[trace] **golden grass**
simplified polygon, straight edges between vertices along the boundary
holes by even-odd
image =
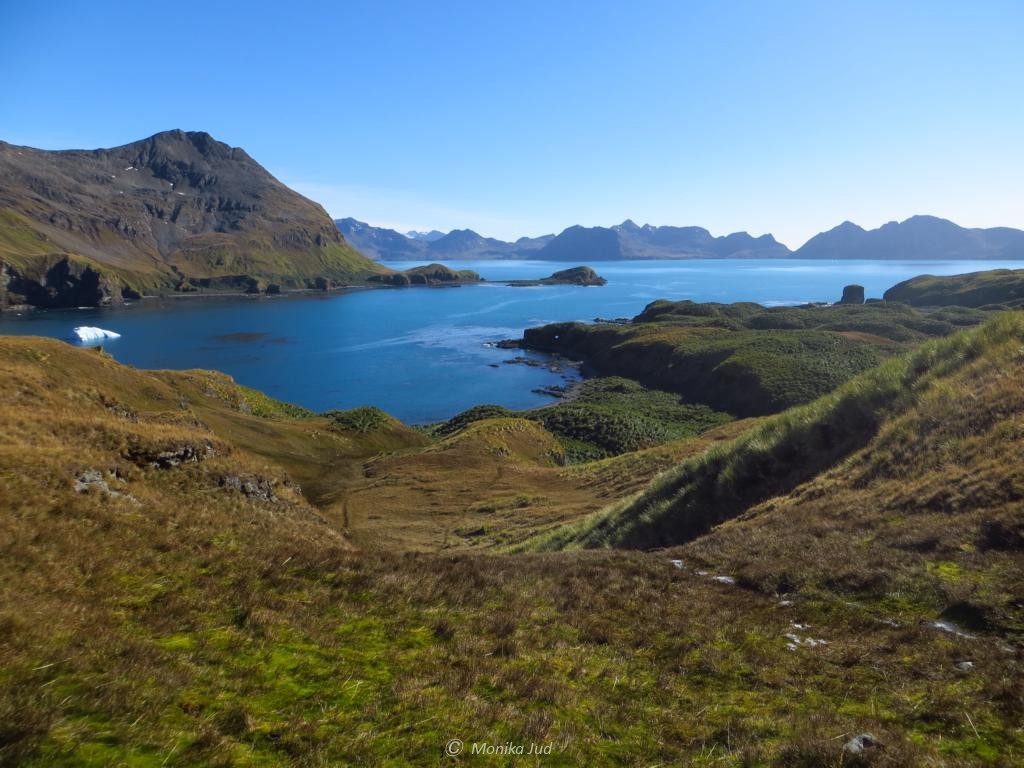
[[[824,590],[881,600],[912,611],[950,612],[985,629],[1024,633],[1024,439],[1024,335],[1013,334],[985,347],[983,354],[965,349],[956,369],[920,390],[910,407],[884,423],[870,443],[830,470],[784,494],[752,507],[742,517],[721,526],[688,547],[686,551],[734,574],[763,590]],[[1020,323],[1020,317],[1006,317],[1001,324]]]
[[[533,423],[514,419],[485,420],[437,444],[395,422],[372,434],[338,430],[329,418],[306,415],[239,387],[218,373],[133,371],[101,354],[48,340],[0,339],[0,764],[35,766],[209,766],[438,765],[446,740],[553,744],[552,755],[523,765],[851,766],[1012,765],[1024,755],[1022,663],[1012,611],[1000,613],[971,640],[918,625],[935,605],[883,595],[859,606],[823,570],[848,578],[862,556],[867,574],[891,564],[897,591],[924,572],[968,605],[994,605],[1019,583],[1019,555],[1005,548],[1019,520],[1018,473],[1005,467],[1020,439],[1016,358],[976,355],[946,390],[935,389],[880,433],[873,446],[826,476],[817,502],[810,486],[684,550],[682,569],[669,562],[670,553],[601,552],[501,555],[473,551],[405,552],[367,546],[377,540],[420,551],[445,546],[442,530],[486,517],[491,543],[508,542],[641,488],[649,476],[756,425],[733,422],[701,437],[585,465],[558,466],[558,443]],[[935,556],[877,559],[915,529],[891,520],[899,509],[936,531],[955,517]],[[972,508],[998,491],[1006,498],[972,551],[948,549],[981,518]],[[861,759],[842,752],[844,741],[867,730],[886,745]],[[693,571],[699,561],[730,571],[743,586],[722,585]],[[342,498],[365,509],[349,526],[356,551],[336,518]],[[871,530],[860,529],[855,503],[886,502]],[[788,606],[770,593],[780,572],[799,582]],[[829,641],[825,646],[788,648],[793,631]],[[762,543],[775,566],[758,566],[749,551]],[[475,547],[478,536],[448,535],[448,547]],[[939,482],[955,459],[965,463],[948,487]],[[958,416],[937,425],[948,397]],[[946,505],[925,511],[929,490]],[[914,434],[935,435],[920,452]]]
[[[585,465],[562,466],[564,453],[560,443],[536,423],[522,419],[505,418],[479,421],[426,449],[397,452],[379,456],[363,464],[360,477],[352,477],[336,503],[326,508],[323,514],[343,528],[360,548],[432,551],[467,548],[480,549],[516,544],[529,536],[596,511],[609,500],[625,498],[639,491],[658,472],[741,432],[749,423],[733,422],[699,436]]]

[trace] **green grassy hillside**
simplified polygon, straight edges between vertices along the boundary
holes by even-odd
[[[516,413],[497,405],[476,406],[434,427],[433,431],[439,435],[450,435],[481,419],[516,416],[538,422],[561,441],[567,463],[574,463],[599,459],[648,448],[685,437],[693,437],[733,419],[730,415],[715,411],[706,405],[686,403],[678,394],[649,389],[630,379],[618,377],[605,377],[586,380],[574,388],[570,398],[544,407]]]
[[[885,293],[885,300],[916,306],[1010,307],[1024,306],[1024,270],[999,269],[951,276],[924,275],[915,277],[894,286]]]
[[[892,355],[923,341],[981,321],[985,315],[981,311],[958,308],[926,313],[906,306],[877,303],[861,306],[791,307],[769,308],[747,303],[726,305],[659,301],[651,304],[629,324],[602,324],[560,323],[526,330],[523,341],[530,348],[556,352],[585,361],[601,374],[628,376],[654,388],[679,393],[690,403],[700,403],[737,416],[764,415],[815,399]]]
[[[775,416],[734,441],[667,472],[636,498],[550,537],[542,544],[546,548],[613,546],[651,547],[678,544],[695,539],[719,523],[735,518],[766,499],[790,492],[867,446],[877,451],[880,431],[893,429],[893,423],[923,402],[970,403],[968,417],[988,413],[978,425],[998,426],[1012,435],[1017,411],[1015,400],[981,401],[980,377],[992,376],[1009,381],[1024,363],[1019,354],[1024,334],[1024,318],[1018,313],[1003,313],[975,329],[926,344],[914,352],[891,360],[849,381],[834,392],[811,403]],[[918,435],[904,426],[903,441],[944,439],[943,450],[956,451],[935,427],[930,426]],[[906,460],[906,455],[884,454],[875,463],[891,467]],[[954,411],[944,418],[954,423],[965,415]],[[932,471],[931,466],[917,468]]]

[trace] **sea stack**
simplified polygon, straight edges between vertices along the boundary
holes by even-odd
[[[838,303],[843,305],[852,304],[860,305],[865,303],[865,290],[862,285],[854,284],[850,284],[843,288],[842,297]]]

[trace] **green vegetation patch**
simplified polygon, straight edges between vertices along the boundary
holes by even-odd
[[[235,385],[242,399],[254,415],[266,418],[309,418],[315,416],[313,412],[303,407],[272,398],[260,391],[236,384]]]
[[[379,408],[372,406],[362,406],[353,409],[328,411],[325,415],[330,419],[331,426],[342,431],[348,431],[365,434],[389,427],[394,421],[388,414]]]
[[[985,312],[960,308],[936,313],[894,304],[847,305],[767,308],[751,303],[727,304],[655,301],[629,324],[604,324],[560,323],[527,330],[524,335],[525,346],[584,360],[603,375],[626,375],[652,388],[681,394],[686,400],[739,416],[767,415],[820,397],[854,376],[927,339],[944,336],[985,319]]]
[[[479,420],[515,416],[536,421],[557,437],[565,449],[567,460],[573,463],[604,458],[658,445],[673,440],[697,435],[731,420],[731,416],[701,404],[687,403],[677,394],[647,388],[635,381],[620,377],[606,377],[584,381],[570,399],[549,406],[517,413],[498,405],[476,406],[433,428],[434,433],[441,436],[450,435]]]
[[[885,292],[886,301],[900,302],[916,306],[1000,307],[1005,308],[1024,306],[1024,270],[999,269],[951,276],[921,275],[902,282]]]

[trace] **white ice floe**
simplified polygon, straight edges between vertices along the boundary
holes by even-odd
[[[112,331],[90,326],[82,326],[73,328],[72,339],[84,343],[88,343],[101,341],[107,339],[113,339],[120,338],[121,334]]]

